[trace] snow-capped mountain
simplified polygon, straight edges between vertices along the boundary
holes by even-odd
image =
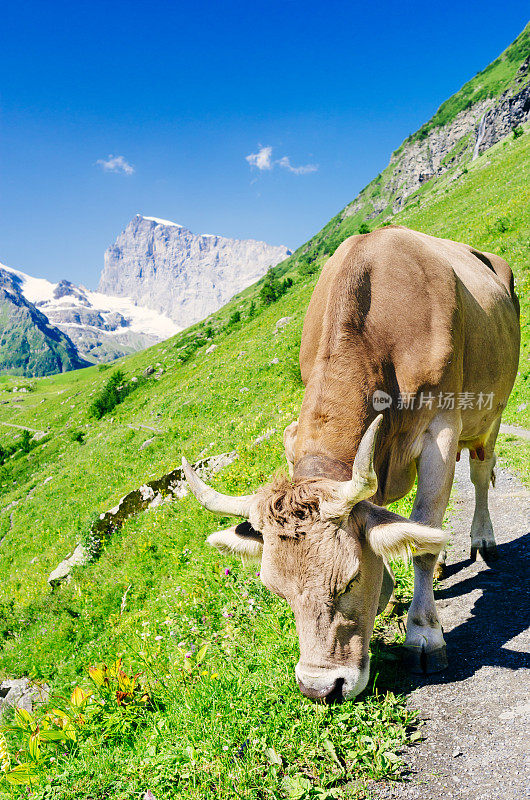
[[[136,215],[107,252],[98,291],[92,291],[65,280],[55,283],[0,264],[0,304],[5,324],[0,325],[0,370],[27,375],[40,375],[77,368],[101,361],[108,361],[145,348],[169,337],[218,309],[234,295],[260,278],[270,268],[291,254],[288,249],[252,240],[235,240],[210,234],[196,235],[184,227],[165,219]]]
[[[50,323],[68,336],[75,345],[80,356],[91,361],[107,361],[149,346],[177,333],[180,329],[172,320],[156,311],[139,305],[129,297],[117,297],[91,291],[81,286],[77,286],[66,280],[54,283],[42,278],[36,278],[1,264],[1,268],[13,276],[22,296],[45,316]]]
[[[46,316],[25,298],[21,290],[22,280],[19,274],[0,265],[0,371],[25,376],[40,376],[89,366],[87,362],[80,356],[74,344],[66,334],[50,323]]]
[[[232,239],[212,234],[195,234],[183,226],[168,220],[137,214],[105,254],[105,263],[98,290],[106,294],[129,297],[168,316],[179,326],[186,327],[216,311],[234,295],[262,277],[270,266],[274,266],[291,254],[284,246],[273,246],[261,241]]]

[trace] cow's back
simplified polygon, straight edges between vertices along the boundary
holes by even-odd
[[[513,280],[509,266],[499,257],[478,252],[466,245],[433,237],[400,227],[390,227],[345,240],[325,265],[312,297],[304,324],[300,354],[300,363],[303,380],[307,384],[316,365],[322,367],[340,352],[350,355],[353,362],[370,361],[386,364],[395,375],[400,391],[415,393],[425,386],[472,391],[496,391],[506,386],[509,394],[515,375],[518,350],[517,302],[513,290]],[[484,368],[485,357],[490,367]]]

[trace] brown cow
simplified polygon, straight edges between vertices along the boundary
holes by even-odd
[[[400,227],[390,227],[346,239],[324,266],[305,319],[300,354],[301,371],[306,390],[298,421],[286,428],[284,442],[291,478],[280,478],[248,497],[229,498],[204,485],[185,461],[186,476],[195,495],[208,509],[244,517],[250,521],[209,536],[209,543],[225,551],[261,556],[261,580],[275,593],[287,599],[295,615],[301,653],[296,674],[301,691],[309,697],[343,699],[355,696],[367,685],[369,670],[369,642],[377,611],[384,607],[392,586],[386,560],[401,555],[414,554],[415,588],[408,616],[405,646],[409,665],[416,671],[437,671],[446,665],[445,644],[433,598],[433,572],[447,537],[440,529],[453,481],[455,460],[462,448],[468,448],[476,501],[471,533],[471,554],[493,559],[496,549],[487,501],[495,460],[494,447],[502,414],[515,379],[519,348],[518,306],[510,267],[500,258],[448,240],[439,239]],[[409,493],[417,475],[418,485],[410,521],[388,511],[383,506]]]

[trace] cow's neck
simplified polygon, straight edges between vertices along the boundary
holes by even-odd
[[[346,364],[344,369],[338,369],[334,364],[315,368],[308,384],[300,413],[297,432],[294,465],[310,456],[327,460],[326,463],[339,462],[347,465],[350,471],[362,437],[376,413],[370,402],[377,383],[374,375],[367,374],[367,370],[350,370]]]
[[[351,479],[352,471],[351,467],[339,460],[322,455],[316,454],[305,456],[294,465],[293,479],[313,477],[323,477],[341,481],[345,481]]]

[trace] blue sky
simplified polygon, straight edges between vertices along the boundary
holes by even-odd
[[[136,212],[171,219],[195,231],[258,239],[295,248],[319,229],[386,165],[391,151],[433,114],[442,102],[494,58],[516,37],[528,20],[526,1],[420,3],[271,0],[267,2],[119,2],[22,2],[3,4],[0,37],[1,94],[0,211],[0,262],[56,281],[64,276],[93,288],[97,284],[105,250]]]

